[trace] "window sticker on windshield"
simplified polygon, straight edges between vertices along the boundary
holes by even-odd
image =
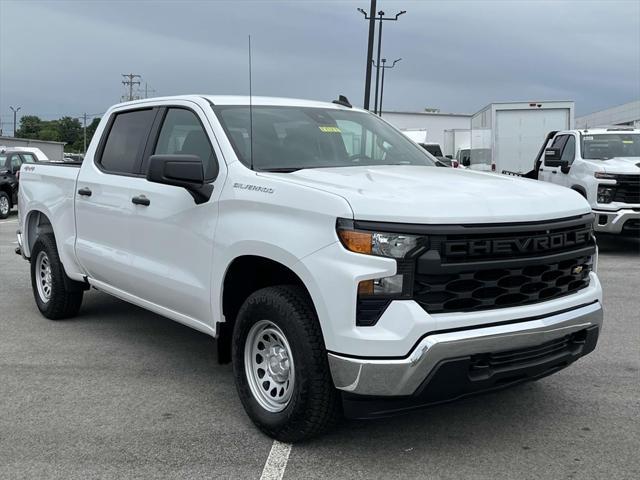
[[[593,140],[593,136],[585,136],[584,139],[587,140]]]
[[[341,131],[338,127],[334,126],[319,126],[319,128],[322,132],[329,133],[341,133]]]

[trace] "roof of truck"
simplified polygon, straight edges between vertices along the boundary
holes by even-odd
[[[131,101],[119,104],[116,106],[133,105],[138,105],[169,100],[186,100],[191,101],[204,99],[210,102],[214,105],[250,105],[250,96],[228,95],[194,95],[184,95],[157,97]],[[277,97],[254,96],[251,99],[251,104],[255,106],[290,106],[307,107],[324,108],[362,110],[354,107],[347,107],[327,101],[327,102],[312,100]]]
[[[572,131],[577,131],[586,134],[605,134],[628,133],[640,133],[640,129],[635,128],[631,126],[601,126],[599,127],[587,128],[579,129],[575,129]]]

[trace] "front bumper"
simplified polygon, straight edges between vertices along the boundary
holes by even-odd
[[[640,230],[628,228],[640,223],[640,208],[628,208],[615,211],[597,210],[592,210],[596,216],[594,224],[594,231],[604,233],[619,234],[627,230],[632,230],[637,233]]]
[[[561,364],[565,366],[593,350],[603,319],[602,307],[598,301],[577,308],[527,320],[482,327],[430,333],[423,337],[405,358],[355,358],[329,353],[329,363],[334,383],[337,388],[348,394],[381,397],[396,397],[411,396],[424,391],[440,367],[451,360],[465,359],[539,346],[544,349],[546,343],[584,331],[588,333],[592,341],[572,346],[559,363],[551,365],[546,361],[559,360],[543,358],[546,367],[553,368]],[[491,389],[492,377],[499,383],[506,384],[501,371],[489,368],[482,375],[483,390]],[[530,365],[524,360],[523,363],[508,366],[512,379],[520,376]],[[447,400],[442,398],[437,401]]]

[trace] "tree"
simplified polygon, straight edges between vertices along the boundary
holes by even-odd
[[[83,134],[83,127],[78,119],[66,116],[56,121],[58,134],[60,139],[70,145],[74,145],[80,139],[81,141]]]
[[[32,115],[26,115],[21,117],[19,127],[15,133],[15,136],[21,138],[30,138],[35,139],[39,138],[38,135],[42,127],[42,120],[38,116]]]

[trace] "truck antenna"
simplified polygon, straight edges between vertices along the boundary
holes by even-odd
[[[249,118],[250,154],[250,167],[252,171],[254,167],[253,154],[253,126],[252,103],[252,69],[251,46],[251,34],[248,37],[248,51],[249,73]]]

